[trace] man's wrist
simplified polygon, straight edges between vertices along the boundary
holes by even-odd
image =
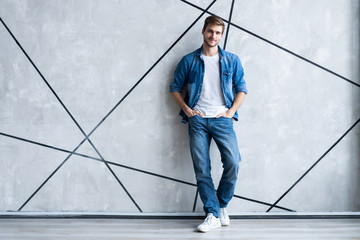
[[[191,117],[193,115],[192,108],[191,110],[188,106],[187,108],[183,110],[188,117]]]
[[[231,114],[232,117],[235,113],[237,111],[231,108],[228,110],[228,114]]]

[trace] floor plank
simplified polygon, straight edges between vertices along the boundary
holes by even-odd
[[[199,220],[179,220],[123,219],[0,219],[0,239],[14,239],[18,240],[29,239],[40,240],[44,239],[51,240],[62,240],[66,239],[75,240],[80,240],[93,239],[100,240],[125,239],[129,240],[142,239],[226,239],[246,239],[250,240],[255,239],[259,240],[266,239],[356,239],[360,239],[360,219],[272,219],[232,220],[231,226],[214,230],[208,233],[198,233],[193,230],[200,223]]]

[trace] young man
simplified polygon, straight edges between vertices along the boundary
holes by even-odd
[[[243,68],[239,59],[236,55],[223,50],[217,45],[223,36],[224,24],[220,17],[210,16],[205,21],[202,31],[203,43],[201,48],[183,57],[178,65],[174,75],[174,79],[170,86],[170,91],[175,101],[181,108],[180,114],[184,123],[189,122],[189,133],[190,149],[199,192],[207,216],[203,223],[198,226],[197,230],[201,232],[207,232],[215,228],[229,225],[230,221],[226,208],[234,193],[238,172],[238,165],[241,159],[235,133],[233,129],[233,119],[238,120],[237,110],[243,101],[247,92]],[[211,139],[214,139],[221,154],[221,159],[224,170],[217,191],[215,189],[211,175],[211,167],[209,153]],[[186,85],[187,93],[184,101],[181,93]]]

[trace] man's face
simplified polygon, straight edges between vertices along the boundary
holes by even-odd
[[[205,44],[209,47],[215,47],[220,41],[223,35],[222,30],[223,32],[223,30],[222,26],[216,25],[208,25],[205,30],[202,30],[202,32],[204,40],[204,44]]]

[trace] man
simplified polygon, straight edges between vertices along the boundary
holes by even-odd
[[[229,225],[230,221],[226,208],[234,193],[238,172],[238,165],[241,159],[235,133],[233,129],[233,119],[238,120],[237,110],[243,101],[247,92],[243,68],[238,57],[234,54],[225,51],[217,45],[222,38],[225,26],[220,17],[210,16],[205,21],[202,31],[203,43],[201,48],[183,57],[178,65],[174,75],[174,79],[170,86],[170,91],[175,101],[181,108],[180,114],[184,123],[188,122],[190,149],[199,192],[207,216],[203,223],[198,226],[197,230],[201,232],[207,232],[215,228]],[[214,139],[221,154],[221,159],[224,170],[216,192],[211,175],[211,167],[209,153],[211,139]],[[184,101],[181,93],[185,86],[187,89],[187,93]]]

